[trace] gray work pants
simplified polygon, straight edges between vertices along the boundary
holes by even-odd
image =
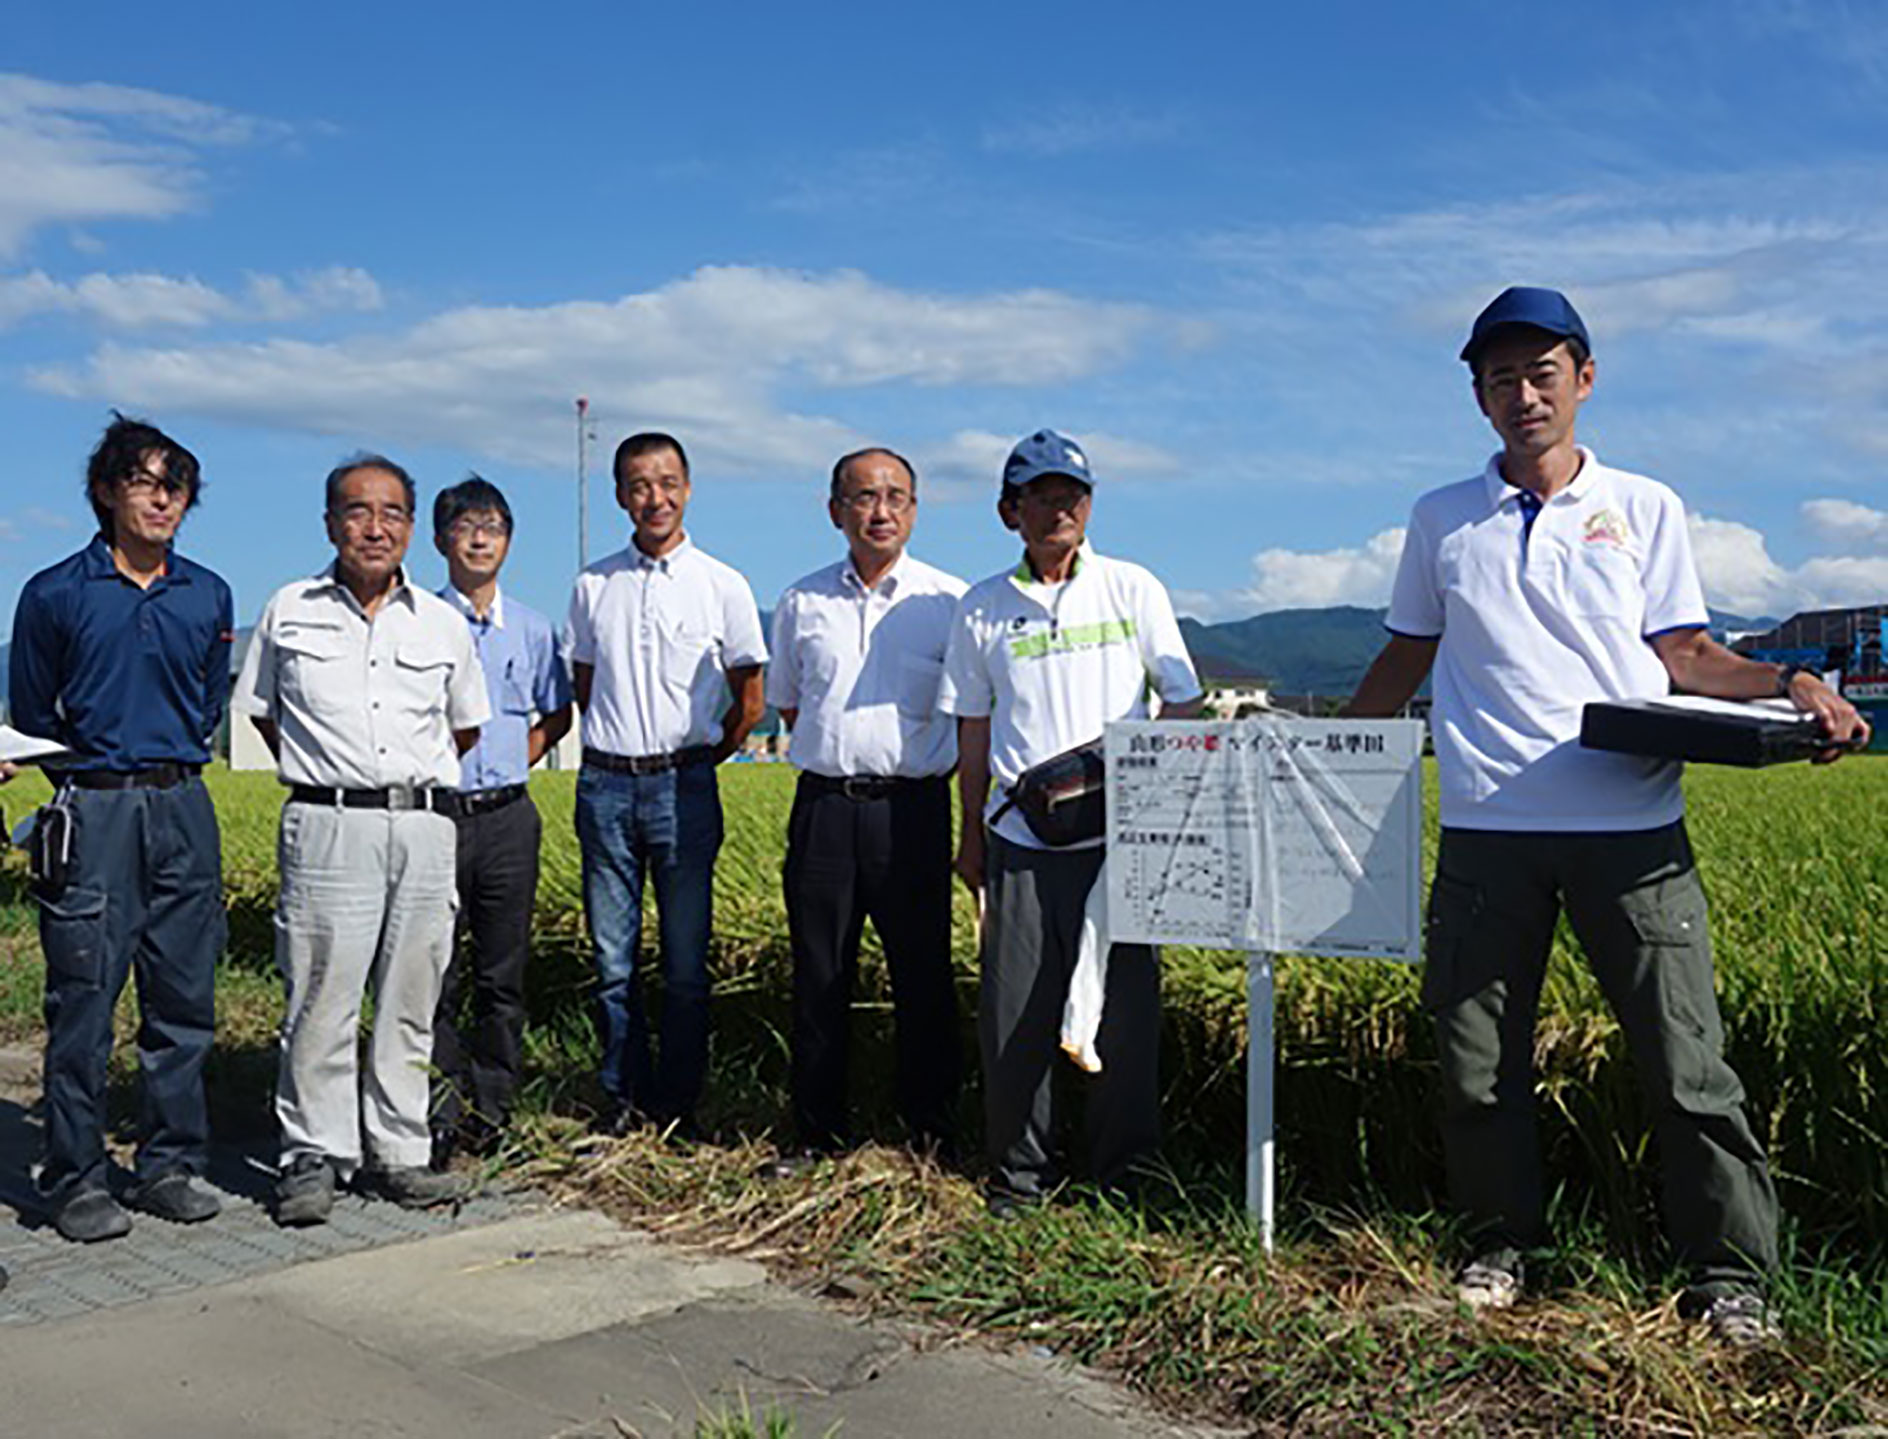
[[[1053,1075],[1059,1061],[1061,1021],[1075,959],[1086,898],[1104,859],[1103,849],[1048,851],[1019,846],[991,833],[988,839],[985,924],[981,953],[979,1032],[983,1066],[986,1142],[993,1190],[1028,1198],[1037,1197],[1055,1184]],[[1084,1124],[1089,1171],[1103,1185],[1125,1182],[1136,1162],[1151,1158],[1159,1142],[1158,1050],[1160,1011],[1157,952],[1147,945],[1114,945],[1110,952],[1103,1015],[1096,1045],[1104,1066],[1096,1076],[1069,1076],[1085,1089]]]
[[[1444,829],[1430,904],[1423,1000],[1437,1023],[1443,1090],[1442,1130],[1451,1193],[1487,1246],[1534,1246],[1544,1226],[1541,1167],[1534,1125],[1533,1039],[1545,967],[1561,904],[1625,1036],[1642,1096],[1656,1128],[1661,1158],[1663,1212],[1668,1241],[1699,1284],[1736,1283],[1775,1266],[1777,1206],[1763,1151],[1744,1113],[1744,1090],[1723,1056],[1723,1030],[1714,990],[1705,898],[1682,822],[1650,831],[1594,833],[1529,833]]]
[[[451,954],[456,903],[454,821],[427,811],[391,811],[291,802],[283,808],[279,838],[280,891],[275,918],[275,953],[287,989],[276,1102],[284,1165],[305,1154],[324,1155],[345,1175],[368,1157],[385,1168],[426,1166],[432,1154],[428,1118],[433,1023],[443,974]],[[376,1005],[365,1076],[358,1064],[358,1030],[363,999],[371,985]]]

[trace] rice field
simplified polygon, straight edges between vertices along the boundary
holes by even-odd
[[[1801,1246],[1857,1255],[1888,1251],[1888,759],[1860,758],[1823,771],[1797,766],[1760,773],[1696,768],[1687,780],[1693,836],[1711,898],[1719,983],[1731,1057],[1746,1085]],[[1286,957],[1280,967],[1278,1006],[1280,1152],[1285,1205],[1350,1210],[1382,1202],[1418,1211],[1437,1202],[1440,1168],[1430,1104],[1434,1049],[1416,1003],[1416,971],[1388,963]],[[1603,1226],[1614,1243],[1658,1266],[1648,1146],[1618,1032],[1563,929],[1546,991],[1537,1046],[1544,1148],[1564,1205]],[[728,824],[716,889],[718,1041],[765,1090],[783,1090],[787,1063],[779,1025],[788,969],[780,871],[793,772],[783,765],[738,765],[720,771]],[[1182,949],[1166,953],[1164,1070],[1173,1159],[1183,1171],[1236,1193],[1244,1091],[1243,957]],[[584,969],[576,844],[571,823],[575,776],[547,772],[532,781],[546,827],[536,928],[545,958],[533,985],[539,1064],[576,1061],[568,1036],[581,1025]],[[271,775],[218,770],[211,778],[223,829],[235,966],[266,970],[279,788]],[[0,926],[0,997],[15,1014],[28,1013],[38,965],[16,855],[8,855]],[[974,1000],[973,915],[960,893],[955,943],[966,1015]],[[883,1030],[882,973],[867,956],[861,1026]],[[13,817],[44,795],[43,780],[27,775],[0,793]],[[884,1034],[861,1045],[863,1063],[882,1059]]]

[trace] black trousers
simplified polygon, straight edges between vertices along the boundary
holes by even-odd
[[[450,1131],[468,1120],[494,1129],[508,1120],[519,1080],[525,1010],[524,983],[539,870],[540,815],[528,795],[504,808],[457,818],[457,884],[459,903],[454,955],[444,978],[434,1029],[433,1063],[437,1074],[433,1111],[434,1131]]]
[[[914,1139],[949,1149],[954,1145],[961,1070],[958,1011],[951,969],[951,808],[947,781],[942,777],[899,785],[883,796],[854,799],[802,776],[790,815],[784,884],[794,968],[792,1077],[795,1123],[800,1142],[815,1148],[840,1147],[849,1137],[847,1091],[849,1011],[863,922],[870,917],[887,955],[895,1021],[895,1085],[899,1110]]]
[[[40,1186],[58,1202],[80,1189],[106,1187],[108,1167],[103,1134],[113,1009],[129,976],[135,975],[140,1005],[136,1045],[142,1084],[136,1176],[145,1183],[174,1171],[205,1172],[209,1114],[201,1075],[214,1037],[214,969],[226,941],[218,825],[204,782],[194,778],[173,788],[70,792],[76,823],[70,879],[60,896],[40,899],[39,930],[46,966],[44,1012],[47,1032],[44,1073],[47,1154]]]

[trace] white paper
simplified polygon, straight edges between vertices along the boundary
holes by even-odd
[[[43,759],[64,756],[71,752],[55,742],[27,735],[7,725],[0,725],[0,760],[17,764],[36,762]]]
[[[1670,695],[1650,702],[1658,707],[1690,712],[1772,720],[1791,720],[1814,723],[1814,717],[1798,710],[1788,699],[1770,698],[1751,700],[1735,700],[1693,695]]]
[[[1286,720],[1258,718],[1236,721],[1123,721],[1107,729],[1109,936],[1117,942],[1186,943],[1221,948],[1418,960],[1420,954],[1421,757],[1423,726],[1416,721]]]

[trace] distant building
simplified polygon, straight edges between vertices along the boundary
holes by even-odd
[[[1836,678],[1842,693],[1864,713],[1874,731],[1873,749],[1888,749],[1888,611],[1888,603],[1839,609],[1810,611],[1797,614],[1771,630],[1738,638],[1732,648],[1755,659],[1811,665]]]

